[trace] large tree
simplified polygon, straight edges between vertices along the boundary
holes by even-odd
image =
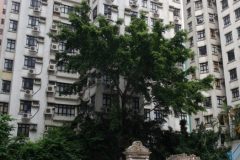
[[[53,40],[58,41],[66,42],[66,52],[58,54],[59,63],[63,62],[68,64],[69,69],[77,70],[80,74],[80,79],[77,84],[80,91],[87,85],[86,79],[89,75],[92,68],[96,69],[99,74],[95,77],[107,74],[111,80],[111,88],[115,90],[115,94],[121,99],[117,104],[123,111],[126,109],[127,97],[137,94],[141,95],[149,102],[154,102],[155,107],[161,107],[167,109],[171,107],[175,110],[180,111],[184,111],[188,113],[195,113],[203,108],[201,104],[203,98],[201,91],[206,90],[211,88],[211,77],[200,80],[189,81],[187,77],[194,72],[194,68],[183,69],[179,68],[177,64],[183,64],[193,55],[190,49],[186,48],[184,44],[187,40],[187,33],[182,31],[176,33],[172,38],[167,38],[163,35],[172,28],[169,26],[165,26],[158,21],[151,31],[145,22],[144,17],[134,18],[129,26],[125,28],[125,33],[118,33],[123,26],[119,20],[115,23],[109,21],[103,17],[99,17],[95,23],[91,22],[89,18],[90,8],[85,1],[80,6],[76,7],[74,11],[70,16],[69,20],[72,26],[63,27],[58,34],[52,34]],[[120,86],[120,77],[124,77],[126,83],[122,89]],[[68,54],[68,50],[77,50],[81,54]]]
[[[160,128],[162,121],[145,126],[143,118],[131,112],[127,106],[129,98],[135,95],[142,96],[146,102],[154,104],[154,108],[160,110],[165,115],[169,114],[170,108],[177,112],[195,113],[200,110],[204,110],[201,104],[204,98],[200,92],[210,89],[212,79],[210,76],[204,79],[200,80],[189,81],[188,76],[194,72],[194,68],[189,68],[184,70],[177,65],[184,63],[193,56],[192,51],[184,46],[187,39],[187,34],[183,31],[178,32],[172,37],[165,38],[166,33],[173,28],[169,25],[165,26],[158,20],[151,30],[145,22],[144,15],[139,18],[134,18],[129,26],[124,28],[124,33],[119,33],[123,28],[121,21],[111,22],[100,15],[93,24],[89,18],[90,8],[86,2],[83,3],[75,8],[73,13],[71,13],[69,19],[71,26],[62,26],[60,31],[55,34],[51,33],[53,40],[66,43],[66,51],[57,54],[58,63],[68,64],[69,70],[76,70],[80,75],[80,79],[76,82],[74,87],[80,92],[83,92],[89,83],[88,78],[94,76],[96,79],[105,75],[108,75],[110,79],[110,87],[115,96],[111,108],[112,111],[109,114],[102,116],[101,122],[97,121],[96,123],[101,126],[105,126],[110,133],[98,132],[93,132],[93,138],[95,134],[99,135],[104,142],[110,142],[115,143],[117,154],[114,155],[120,156],[122,151],[126,147],[135,139],[141,139],[147,143],[152,142],[155,146],[156,151],[158,146],[152,137],[151,133],[141,134],[146,131],[142,128],[148,128],[155,135],[159,134]],[[112,135],[113,139],[107,141],[103,135]],[[122,78],[125,82],[124,87],[119,86]],[[78,54],[69,54],[68,51],[78,51]],[[82,103],[81,107],[88,107],[88,103]],[[91,71],[96,70],[93,76]],[[150,138],[144,139],[142,135]],[[97,151],[95,147],[91,150]],[[102,143],[97,143],[99,147]],[[92,140],[99,140],[98,138]],[[113,157],[108,159],[114,159]]]

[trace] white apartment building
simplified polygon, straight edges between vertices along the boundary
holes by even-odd
[[[196,68],[195,75],[194,73],[191,77],[192,80],[197,79],[202,79],[209,75],[213,75],[215,79],[213,89],[202,93],[206,96],[206,102],[202,105],[206,108],[206,112],[199,112],[195,115],[192,115],[191,122],[192,120],[192,128],[196,129],[199,124],[203,122],[208,127],[210,127],[210,122],[215,120],[218,121],[218,114],[222,111],[221,107],[225,98],[224,76],[222,60],[223,58],[225,62],[225,57],[222,58],[221,50],[220,41],[218,20],[217,11],[216,0],[198,0],[194,1],[188,0],[184,0],[183,4],[185,13],[184,11],[185,24],[186,28],[189,33],[189,40],[188,47],[191,48],[194,53],[194,57],[190,60],[188,65]],[[220,24],[221,27],[221,21]]]
[[[240,50],[239,46],[240,30],[240,1],[238,0],[223,0],[221,1],[217,1],[218,11],[219,25],[222,27],[219,27],[221,39],[222,53],[223,59],[224,71],[226,90],[227,100],[227,104],[233,107],[236,107],[240,102],[239,92],[239,88],[240,82],[238,78],[240,73],[240,67],[239,69],[240,59],[240,55],[238,54]]]
[[[62,93],[68,86],[77,80],[78,75],[68,70],[62,65],[56,65],[55,58],[55,52],[64,50],[64,43],[57,43],[52,41],[48,33],[57,31],[57,23],[68,24],[68,14],[72,9],[72,7],[80,2],[79,0],[63,1],[65,0],[9,0],[8,2],[4,30],[2,45],[2,50],[0,62],[1,68],[1,82],[0,103],[1,101],[0,111],[7,113],[14,118],[13,125],[16,128],[12,135],[23,134],[33,140],[41,137],[48,126],[55,126],[60,125],[64,122],[72,121],[77,116],[77,108],[79,104],[78,94],[74,94],[70,93],[66,95]]]
[[[35,140],[42,136],[47,128],[53,126],[58,126],[71,121],[78,115],[80,102],[78,94],[73,92],[65,93],[65,89],[78,79],[79,75],[73,71],[69,71],[63,64],[57,64],[55,58],[56,52],[60,52],[65,50],[64,42],[54,42],[47,34],[51,32],[58,32],[58,24],[69,25],[68,18],[68,14],[72,9],[72,7],[78,4],[82,0],[8,0],[6,8],[6,17],[4,25],[2,45],[1,48],[0,68],[1,74],[0,81],[0,112],[10,114],[14,119],[12,123],[15,128],[13,135],[23,134],[33,140]],[[166,36],[170,37],[174,35],[174,30],[178,30],[184,26],[181,0],[171,0],[167,1],[155,0],[96,0],[88,2],[92,8],[91,17],[93,21],[99,15],[104,15],[113,22],[120,18],[124,20],[123,30],[124,32],[124,25],[129,25],[132,17],[140,15],[140,11],[143,11],[146,17],[146,21],[150,28],[159,18],[165,24],[175,24],[175,28],[168,32]],[[90,99],[96,110],[99,111],[110,103],[110,97],[103,85],[91,85],[86,98]],[[179,123],[179,119],[188,119],[187,115],[181,114],[178,118],[174,118],[179,115],[170,115],[166,127],[169,125],[176,130],[180,130]],[[144,110],[146,119],[157,119],[161,117],[160,111],[154,110],[152,106],[146,106]],[[138,96],[133,99],[133,104],[135,108],[144,102]],[[108,83],[107,77],[101,77],[101,82]],[[75,52],[69,50],[69,54]]]

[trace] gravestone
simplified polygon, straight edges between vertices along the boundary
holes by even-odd
[[[144,146],[143,145],[141,141],[134,141],[131,146],[130,146],[126,149],[124,153],[126,156],[126,160],[149,160],[149,156],[151,153],[149,150],[149,149]]]

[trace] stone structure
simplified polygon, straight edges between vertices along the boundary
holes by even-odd
[[[151,153],[147,147],[146,149],[145,145],[144,147],[141,141],[134,141],[131,146],[128,147],[124,153],[126,156],[126,160],[149,160],[149,156]]]
[[[166,159],[169,160],[200,160],[200,158],[195,156],[196,155],[191,155],[189,156],[185,154],[181,154],[177,155],[173,155]]]

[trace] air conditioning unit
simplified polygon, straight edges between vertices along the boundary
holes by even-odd
[[[32,96],[33,92],[33,91],[29,89],[25,89],[27,90],[24,90],[25,96],[29,96],[27,97]]]
[[[30,52],[37,52],[38,50],[36,46],[30,46],[29,49]]]
[[[35,12],[41,12],[41,8],[39,7],[34,7],[33,10]]]
[[[53,115],[55,110],[55,108],[53,107],[47,107],[44,113],[46,115]]]
[[[39,78],[35,78],[34,80],[34,84],[37,85],[41,85],[41,79]]]
[[[33,26],[32,31],[35,32],[40,32],[40,27],[38,26]]]
[[[48,85],[47,90],[48,93],[54,93],[55,91],[55,85]]]
[[[40,106],[40,105],[39,101],[32,101],[32,107],[37,108]]]
[[[29,113],[23,113],[22,116],[22,120],[30,120],[31,118],[31,114]]]
[[[58,6],[54,6],[54,8],[53,12],[58,13],[60,13],[60,7]]]
[[[134,0],[130,1],[130,6],[134,8],[138,7],[137,0]]]
[[[35,69],[29,69],[28,72],[28,74],[32,76],[36,74],[35,71]]]
[[[52,43],[51,46],[51,50],[56,51],[58,50],[58,44],[54,43]]]
[[[56,71],[56,65],[54,64],[50,64],[48,68],[49,71]]]

